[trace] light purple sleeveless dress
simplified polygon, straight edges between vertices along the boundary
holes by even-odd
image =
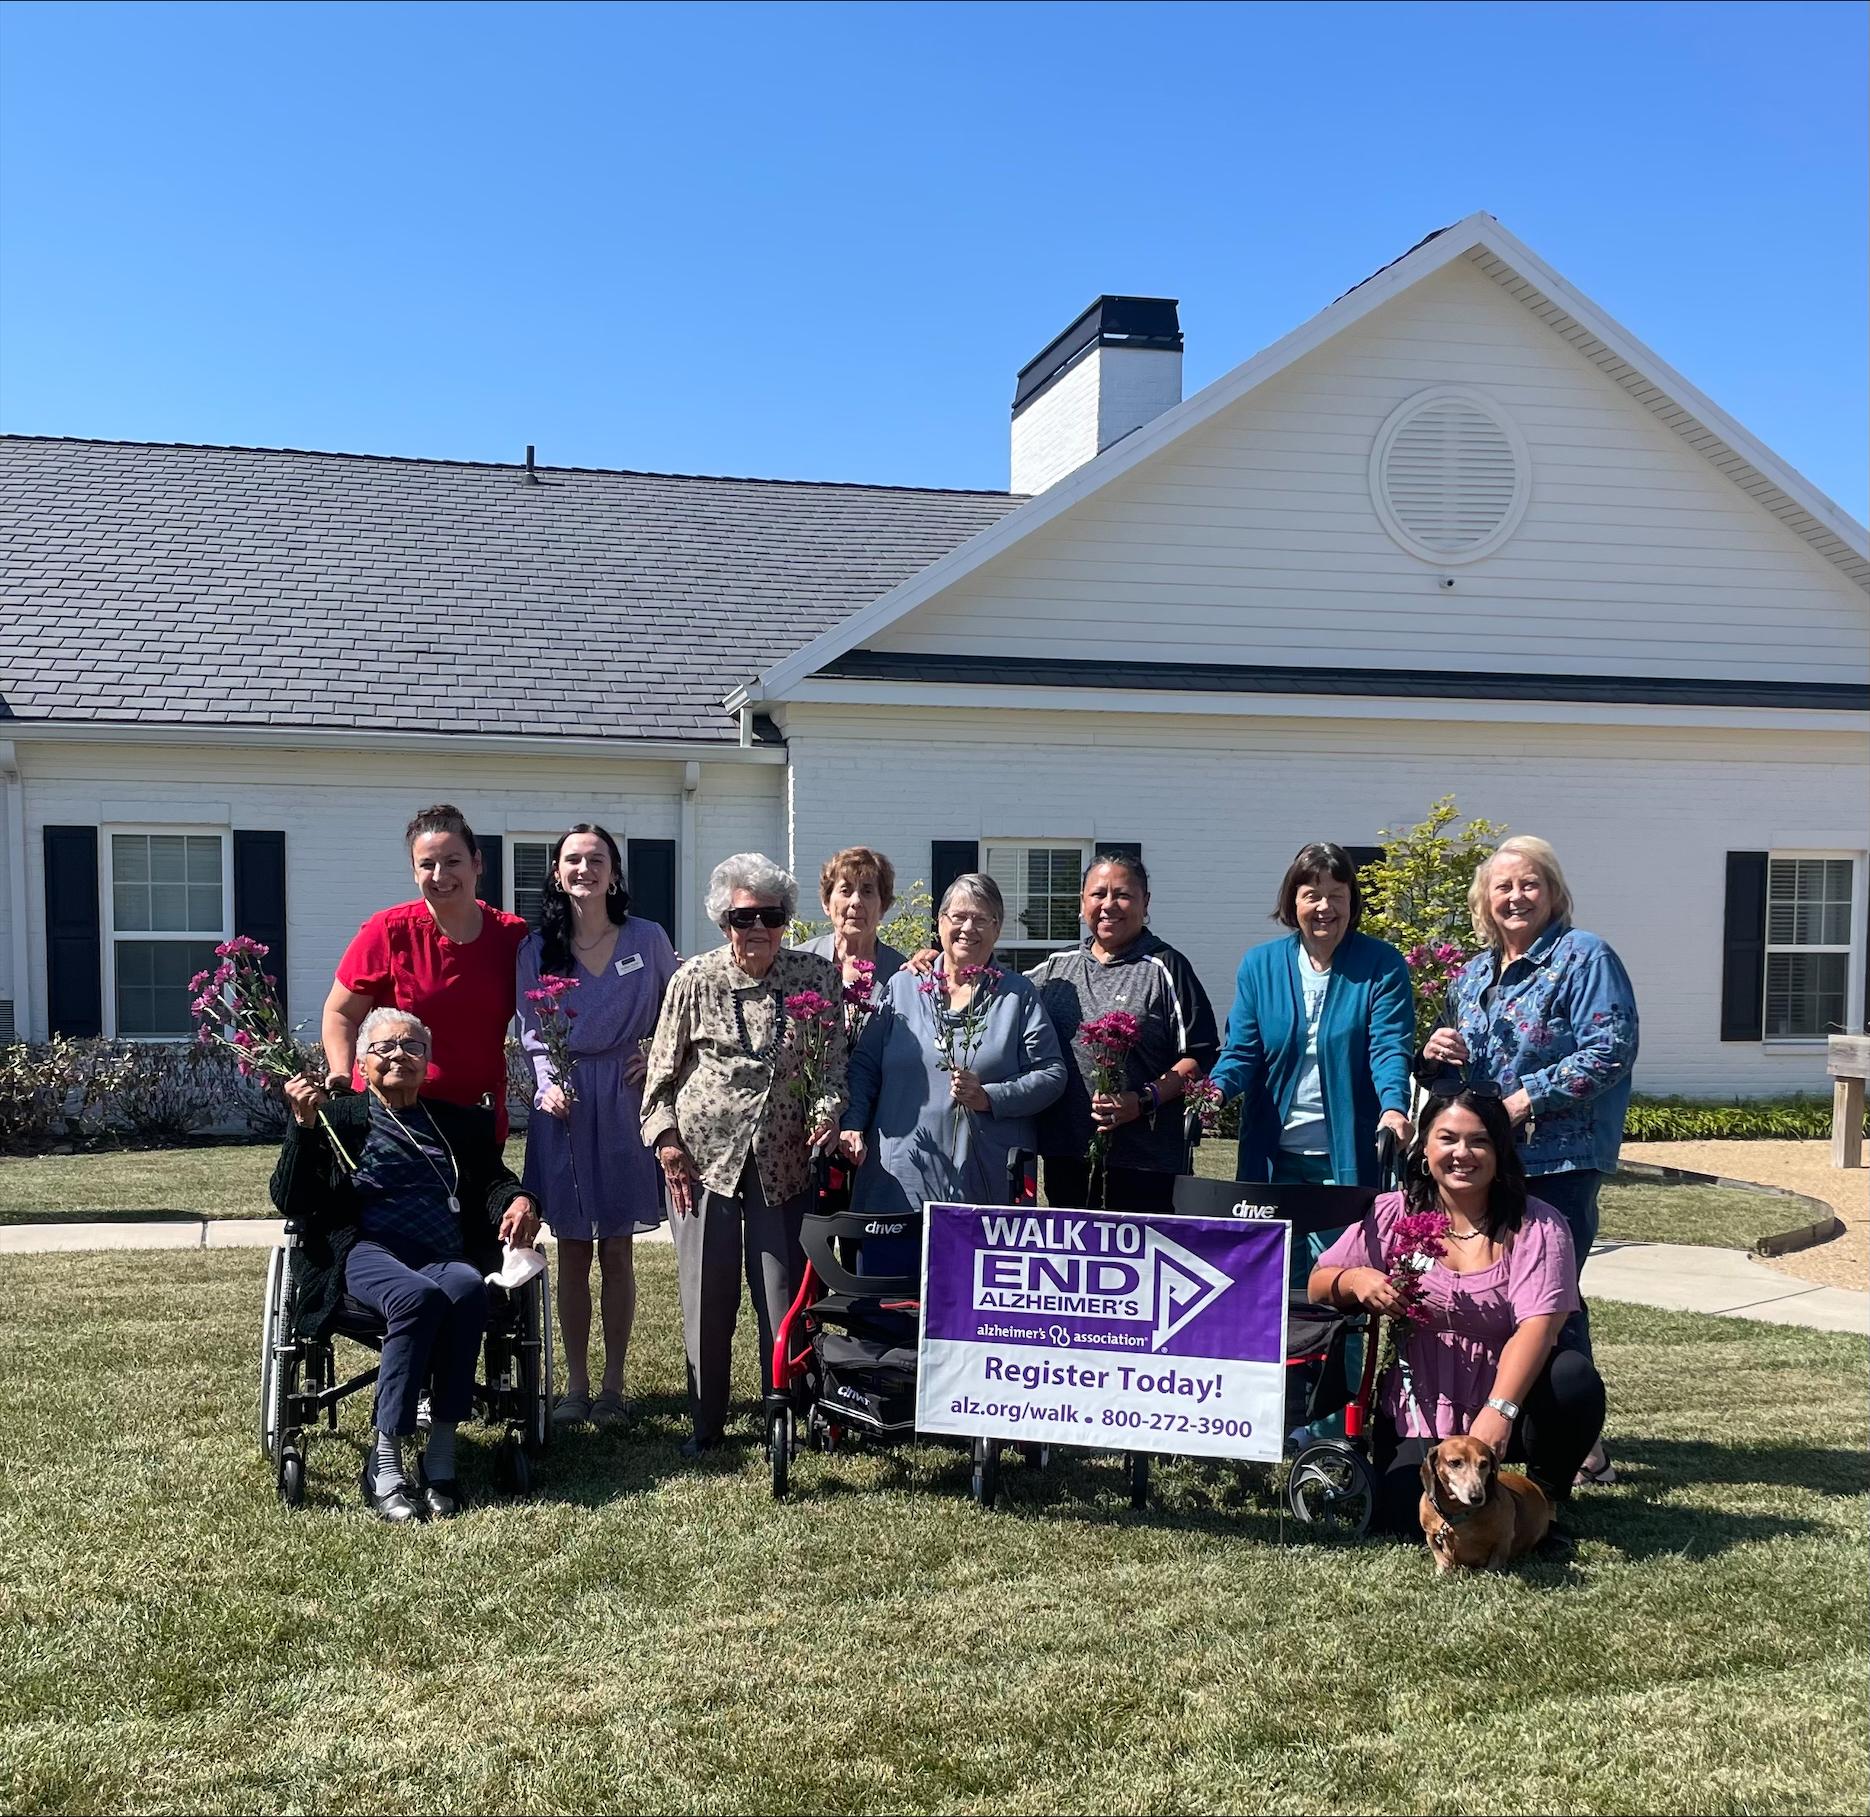
[[[541,1207],[543,1217],[560,1240],[589,1241],[653,1230],[664,1220],[660,1171],[640,1135],[641,1093],[623,1077],[624,1063],[654,1031],[665,989],[678,964],[674,950],[660,924],[632,915],[619,929],[615,950],[604,972],[593,974],[575,961],[569,971],[578,986],[562,1000],[577,1011],[572,1027],[574,1101],[568,1121],[534,1107],[528,1123],[522,1185]],[[520,948],[517,961],[518,1008],[522,1043],[534,1069],[537,1093],[551,1080],[535,1008],[525,994],[538,986],[542,936],[535,929]]]

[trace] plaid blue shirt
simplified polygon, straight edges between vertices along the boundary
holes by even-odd
[[[448,1208],[448,1198],[457,1192],[457,1175],[453,1161],[425,1108],[419,1103],[393,1115],[373,1091],[369,1106],[370,1126],[352,1183],[360,1209],[359,1226],[363,1238],[383,1243],[405,1257],[429,1261],[457,1260],[465,1254],[459,1215]]]

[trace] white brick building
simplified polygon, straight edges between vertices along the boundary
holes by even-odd
[[[574,818],[599,818],[628,843],[639,896],[692,951],[705,872],[725,852],[764,846],[808,879],[838,845],[879,845],[908,880],[978,861],[1004,877],[1027,951],[1067,936],[1077,869],[1100,843],[1143,847],[1160,931],[1191,954],[1223,1010],[1241,949],[1265,937],[1274,882],[1304,839],[1367,845],[1441,795],[1559,847],[1588,925],[1619,947],[1638,985],[1645,1027],[1639,1086],[1699,1093],[1821,1088],[1823,1029],[1864,1016],[1870,727],[1870,542],[1853,522],[1484,215],[1432,238],[1185,403],[1173,304],[1102,298],[1020,375],[1012,445],[1017,497],[14,440],[4,443],[4,587],[0,991],[20,1028],[129,1025],[170,1015],[151,952],[245,925],[287,937],[293,1013],[314,1010],[341,944],[365,913],[407,892],[398,833],[412,807],[447,797],[497,840],[495,893],[523,907],[543,841]],[[186,871],[162,912],[142,865]]]

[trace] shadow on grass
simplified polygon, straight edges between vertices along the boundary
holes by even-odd
[[[1634,1438],[1620,1438],[1615,1445],[1615,1458],[1620,1477],[1638,1487],[1689,1488],[1705,1483],[1754,1484],[1802,1489],[1830,1495],[1855,1496],[1870,1493],[1870,1454],[1854,1449]]]
[[[10,1225],[188,1223],[201,1223],[207,1215],[200,1211],[171,1208],[70,1208],[47,1210],[9,1208],[0,1212],[0,1224]]]

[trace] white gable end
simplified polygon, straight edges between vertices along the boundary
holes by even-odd
[[[1423,278],[1109,484],[1099,488],[863,643],[883,651],[1036,657],[1838,682],[1870,679],[1870,601],[1845,575],[1472,262],[1460,259]],[[1506,540],[1475,560],[1410,552],[1386,524],[1372,491],[1372,452],[1400,405],[1434,390],[1467,393],[1505,419],[1527,465],[1521,509]]]

